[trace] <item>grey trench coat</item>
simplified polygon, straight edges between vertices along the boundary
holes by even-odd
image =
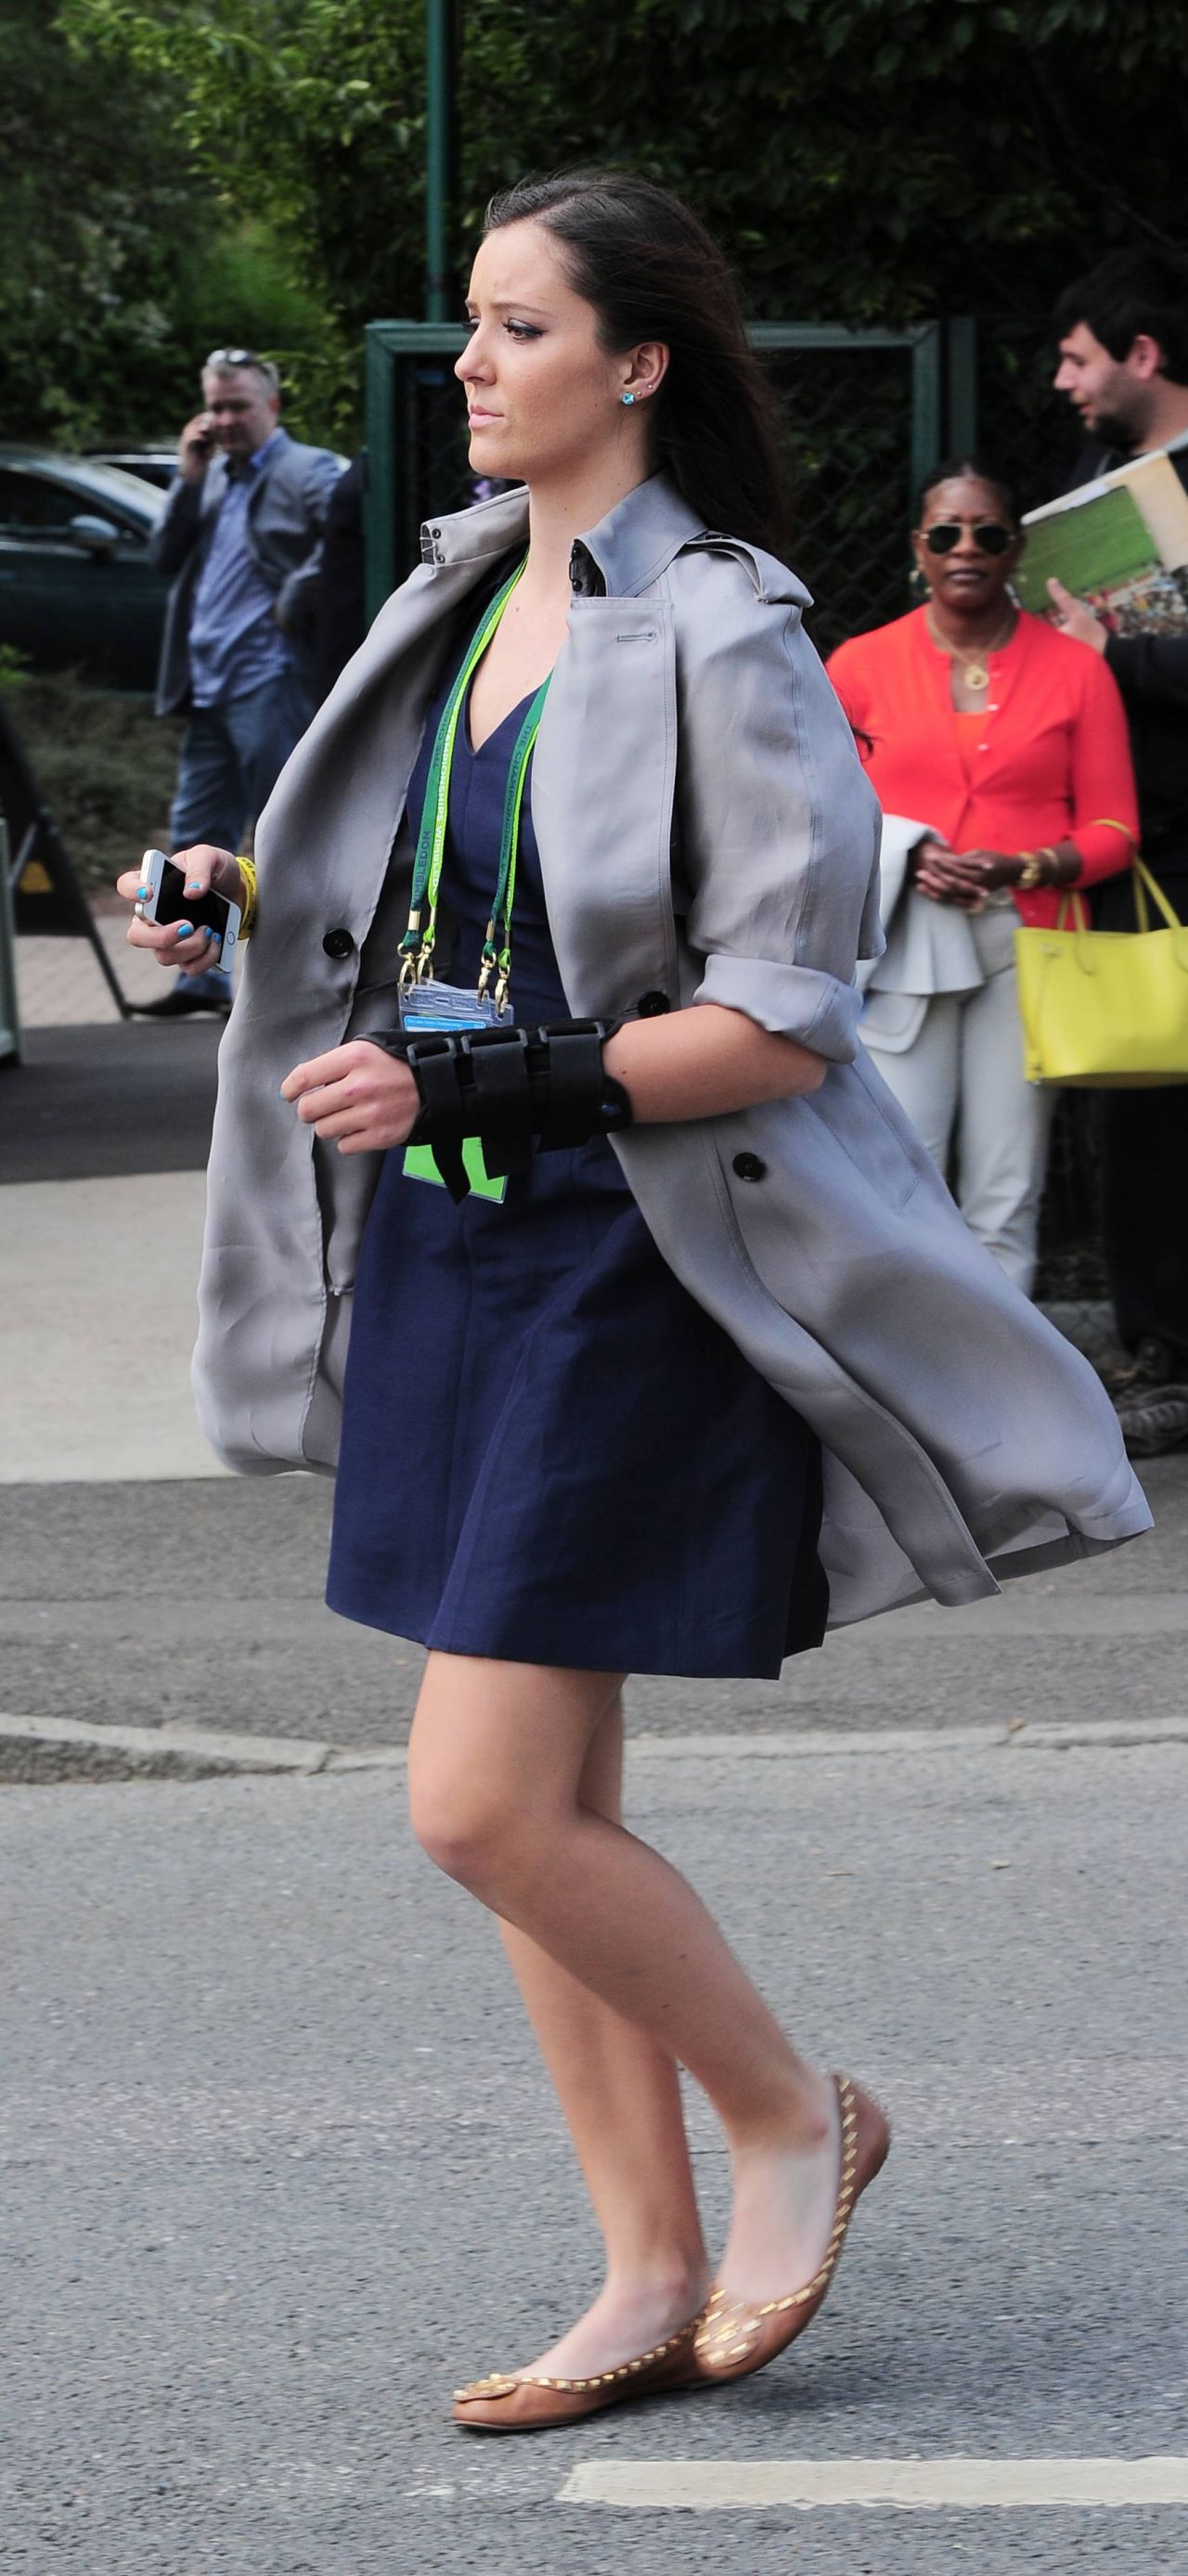
[[[658,476],[634,490],[572,553],[572,611],[538,735],[531,792],[552,936],[574,1015],[625,1015],[718,1001],[818,1051],[829,1067],[817,1092],[704,1122],[635,1128],[613,1142],[661,1255],[822,1440],[826,1456],[825,1562],[835,1624],[929,1594],[950,1605],[995,1592],[998,1579],[1116,1544],[1150,1525],[1112,1410],[1092,1372],[971,1239],[932,1163],[857,1043],[856,959],[878,954],[878,811],[840,707],[801,624],[807,593],[781,562],[736,540],[705,531],[673,486]],[[459,602],[526,533],[527,497],[518,491],[425,530],[422,565],[389,601],[283,772],[258,828],[259,916],[221,1057],[195,1370],[200,1420],[219,1455],[241,1473],[333,1468],[355,1255],[379,1161],[320,1146],[278,1095],[293,1064],[394,1019],[394,975],[411,871],[405,792]]]

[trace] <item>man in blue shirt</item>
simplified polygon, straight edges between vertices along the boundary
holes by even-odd
[[[178,474],[153,544],[157,565],[173,576],[158,679],[157,712],[185,709],[188,717],[170,823],[171,851],[207,844],[236,852],[315,710],[308,656],[323,524],[341,461],[329,451],[300,445],[279,424],[279,376],[274,366],[245,348],[215,350],[202,370],[203,409],[180,434]],[[164,1016],[231,1007],[231,978],[217,969],[183,976],[152,1012]]]

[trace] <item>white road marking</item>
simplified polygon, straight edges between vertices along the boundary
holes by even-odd
[[[1188,2504],[1188,2458],[1172,2456],[1137,2458],[985,2458],[959,2457],[929,2459],[712,2460],[600,2461],[575,2466],[558,2494],[558,2502],[631,2508],[705,2511],[772,2507],[1014,2508],[1159,2506]]]

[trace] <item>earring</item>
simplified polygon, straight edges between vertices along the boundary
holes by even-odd
[[[917,596],[923,595],[927,589],[926,577],[920,567],[915,565],[909,577],[910,586]]]
[[[636,398],[634,392],[628,390],[623,392],[621,396],[621,403],[625,406],[630,406],[634,405]]]

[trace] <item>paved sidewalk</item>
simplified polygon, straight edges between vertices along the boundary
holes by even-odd
[[[1065,2486],[1151,2490],[1131,2464],[1162,2456],[1185,2492],[1185,2030],[1175,1925],[1182,1906],[1184,1748],[1032,1754],[953,1746],[945,1762],[902,1744],[894,1755],[751,1760],[689,1748],[633,1761],[631,1821],[693,1875],[788,2023],[885,2095],[897,2128],[891,2163],[862,2206],[834,2293],[805,2343],[758,2380],[708,2398],[675,2398],[532,2441],[479,2443],[446,2421],[453,2381],[528,2358],[589,2295],[597,2265],[590,2221],[489,1923],[410,1846],[397,1777],[10,1790],[0,1800],[5,2082],[0,2098],[11,2375],[0,2491],[6,2565],[35,2576],[505,2576],[810,2576],[1170,2576],[1188,2557],[1183,2506],[1026,2504],[1037,2462],[1055,2462]],[[978,2510],[864,2507],[848,2499],[916,2460],[951,2494],[956,2460],[1006,2501]],[[696,2105],[696,2163],[715,2240],[723,2225],[725,2177],[717,2135]],[[778,2496],[816,2476],[841,2500],[812,2508],[728,2502],[762,2470]],[[632,2504],[633,2475],[650,2462],[649,2505]]]
[[[16,940],[18,1001],[24,1028],[118,1022],[120,1015],[89,942],[84,938],[26,934]],[[165,988],[163,977],[151,959],[127,946],[127,910],[121,903],[117,915],[104,904],[95,911],[104,943],[128,1000],[133,1003],[154,1001]]]
[[[119,1021],[121,1015],[87,939],[24,933],[16,941],[18,1005],[25,1030],[72,1025],[104,1025]],[[167,979],[151,957],[127,944],[128,908],[116,894],[98,893],[90,896],[92,913],[126,999],[134,1005],[155,1001],[168,989]]]

